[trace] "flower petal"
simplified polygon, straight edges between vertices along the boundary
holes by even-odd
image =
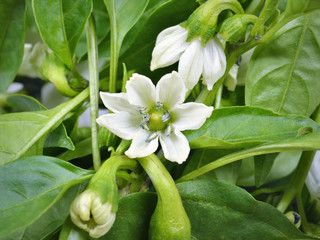
[[[182,78],[181,77],[177,72],[173,71],[172,73],[164,75],[159,81],[156,87],[157,101],[159,101],[164,104],[165,107],[169,109],[171,108],[178,103],[180,103],[184,102],[186,89]]]
[[[136,116],[126,112],[118,112],[120,113],[112,114],[108,114],[100,116],[96,121],[99,125],[105,127],[118,136],[124,139],[128,140],[132,139],[135,135],[140,129],[139,125],[141,120],[141,116],[137,113]]]
[[[203,68],[203,47],[200,40],[199,39],[196,39],[192,40],[190,45],[182,55],[179,61],[178,70],[179,73],[185,82],[186,88],[188,89],[192,89],[197,83],[198,82],[202,72]]]
[[[114,93],[100,92],[100,96],[102,100],[104,105],[110,110],[115,113],[117,113],[121,111],[125,112],[129,112],[133,114],[138,111],[137,107],[134,106],[129,103],[127,93]]]
[[[157,137],[153,140],[150,142],[146,142],[146,140],[151,132],[141,129],[136,133],[134,137],[129,149],[125,152],[126,155],[131,158],[144,157],[149,155],[156,151],[158,147],[158,137]]]
[[[156,94],[155,87],[151,80],[147,77],[139,74],[133,74],[129,81],[126,84],[126,88],[129,102],[134,105],[142,107],[147,107],[153,104],[155,104]]]
[[[183,131],[189,129],[193,130],[196,129],[200,128],[204,123],[208,117],[210,117],[213,110],[213,107],[209,107],[203,104],[199,103],[193,103],[189,102],[191,103],[187,103],[180,105],[176,106],[171,112],[172,116],[173,116],[174,120],[173,126],[178,130]]]
[[[152,58],[150,67],[151,71],[152,71],[158,68],[169,66],[178,61],[181,55],[189,45],[191,43],[186,42],[188,31],[184,28],[178,25],[171,27],[164,30],[159,34],[157,38],[155,47],[152,53]]]
[[[160,141],[164,154],[165,158],[170,161],[179,163],[180,164],[184,162],[187,158],[189,154],[190,150],[190,149],[188,141],[184,135],[179,131],[175,129],[171,136],[167,136],[163,133],[161,133],[160,137]]]
[[[217,37],[215,37],[209,41],[204,49],[204,62],[203,71],[202,75],[207,85],[208,90],[212,90],[213,86],[215,83],[217,81],[223,76],[226,69],[226,57],[221,43]]]

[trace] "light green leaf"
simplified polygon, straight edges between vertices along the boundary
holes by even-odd
[[[212,180],[197,180],[179,184],[177,185],[183,201],[184,206],[191,222],[193,239],[209,240],[214,239],[249,239],[269,240],[316,239],[303,234],[280,212],[277,209],[266,203],[257,201],[248,193],[244,190],[236,186],[223,183]]]
[[[246,105],[258,106],[272,110],[276,112],[298,114],[309,116],[313,112],[320,102],[319,94],[320,90],[320,82],[318,79],[320,72],[319,64],[320,58],[320,31],[319,27],[320,15],[320,11],[315,11],[296,18],[284,26],[279,30],[267,41],[261,44],[256,48],[249,65],[246,83]]]
[[[111,37],[116,40],[116,51],[118,55],[123,40],[125,36],[138,20],[140,18],[148,4],[149,0],[103,0],[107,8],[110,19]],[[115,36],[111,35],[115,34]]]
[[[65,115],[75,107],[82,103],[88,97],[88,91],[84,89],[84,91],[71,100],[60,105],[53,109],[35,112],[9,113],[11,114],[0,115],[0,166],[14,160],[19,158],[29,150],[39,139],[59,125]]]
[[[19,240],[40,239],[44,239],[55,231],[64,223],[66,219],[69,214],[69,209],[71,204],[75,197],[84,187],[80,184],[69,188],[64,195],[38,219],[34,223],[27,227],[21,229],[0,239],[3,240]]]
[[[272,168],[274,162],[277,156],[276,152],[272,154],[262,155],[256,156],[254,157],[255,173],[255,183],[256,187],[259,187],[264,184]]]
[[[92,10],[92,0],[79,0],[75,1],[65,0],[58,0],[54,1],[48,0],[33,0],[33,11],[37,25],[43,40],[54,53],[72,70],[74,69],[73,57],[75,52],[76,47],[83,32],[87,20]]]
[[[55,203],[59,200],[67,189],[74,185],[89,179],[93,175],[93,171],[88,171],[74,166],[66,162],[56,158],[41,156],[20,159],[14,162],[8,164],[0,168],[0,200],[1,204],[0,209],[0,221],[2,225],[0,229],[0,237],[3,237],[22,228],[29,226],[41,216]]]
[[[22,60],[24,48],[25,30],[25,0],[2,0],[0,3],[0,56],[0,93],[6,91],[9,86],[13,81],[16,75]]]
[[[87,138],[75,144],[74,149],[72,150],[67,151],[59,155],[59,158],[64,160],[67,161],[74,160],[72,159],[84,157],[89,155],[92,154],[92,150],[91,137],[89,138]]]
[[[237,148],[251,146],[263,143],[282,140],[294,137],[301,134],[301,129],[312,131],[320,131],[320,126],[310,119],[302,116],[288,115],[278,114],[268,110],[254,107],[234,107],[222,108],[214,110],[211,116],[200,129],[193,131],[186,131],[185,134],[189,141],[192,148]]]

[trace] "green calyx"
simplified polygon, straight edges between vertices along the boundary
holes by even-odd
[[[229,42],[233,44],[244,40],[248,25],[253,24],[255,23],[258,18],[256,16],[249,14],[236,14],[231,17],[225,20],[222,25],[219,32],[224,41]]]
[[[195,38],[200,37],[203,45],[206,46],[206,43],[215,35],[218,21],[219,14],[225,10],[230,10],[237,14],[241,14],[245,12],[244,11],[240,3],[236,0],[209,0],[203,4],[194,11],[190,16],[187,21],[180,25],[188,30],[188,34],[187,41],[190,41]]]

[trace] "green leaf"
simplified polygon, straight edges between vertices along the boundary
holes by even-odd
[[[191,222],[192,228],[192,235],[193,239],[209,240],[214,239],[257,239],[261,240],[310,239],[314,239],[303,234],[281,213],[277,209],[266,203],[257,201],[248,193],[244,190],[236,186],[223,183],[212,180],[198,180],[179,184],[177,186],[181,195],[185,208]]]
[[[99,239],[104,240],[148,240],[148,234],[149,222],[156,205],[156,201],[157,195],[153,193],[134,193],[124,197],[120,199],[119,203],[119,207],[115,223],[107,234]]]
[[[60,105],[53,109],[35,112],[12,113],[8,114],[0,115],[0,166],[21,157],[41,138],[50,131],[59,125],[65,115],[85,100],[88,95],[88,91],[84,89],[84,91],[71,100]]]
[[[25,0],[2,0],[0,3],[0,45],[0,80],[1,78],[0,87],[0,93],[6,91],[9,86],[13,81],[16,75],[22,60],[24,48],[25,32]]]
[[[58,0],[54,1],[48,0],[33,0],[33,9],[36,22],[43,40],[54,53],[72,70],[74,69],[73,57],[75,52],[76,47],[83,32],[87,20],[92,10],[92,0],[79,0],[75,1],[63,0]]]
[[[84,157],[89,155],[92,154],[92,150],[91,137],[89,138],[87,138],[75,144],[74,149],[75,150],[70,150],[63,153],[59,155],[59,158],[65,160],[65,161],[69,161],[74,159]]]
[[[277,154],[273,153],[274,154],[270,154],[257,156],[254,157],[255,173],[255,183],[256,187],[259,187],[264,184],[271,170],[275,160],[277,156]]]
[[[320,90],[320,81],[317,80],[320,73],[319,63],[320,57],[320,30],[318,26],[320,19],[320,11],[315,11],[310,13],[303,15],[289,22],[274,34],[273,34],[269,40],[259,45],[255,50],[250,62],[246,82],[246,105],[258,106],[272,110],[276,112],[298,114],[309,116],[313,112],[320,102],[319,94]]]
[[[74,185],[89,179],[93,175],[93,171],[88,171],[74,166],[64,161],[55,158],[43,156],[33,157],[24,158],[8,164],[0,168],[0,200],[1,204],[0,209],[0,221],[2,225],[0,232],[0,237],[3,237],[13,232],[30,225],[40,217],[55,203],[59,200],[67,189]]]
[[[148,4],[149,0],[103,0],[107,8],[110,19],[111,35],[115,34],[117,36],[110,36],[115,37],[116,41],[116,52],[119,53],[122,42],[125,36],[128,32],[136,23],[143,13]]]
[[[315,131],[320,131],[320,126],[310,119],[306,117],[300,116],[279,114],[271,111],[259,108],[243,106],[244,107],[234,107],[222,108],[214,110],[211,116],[200,129],[193,131],[186,131],[185,135],[188,139],[192,148],[202,148],[206,147],[213,148],[235,148],[246,147],[268,142],[282,140],[294,137],[298,135],[301,128],[310,127]]]
[[[88,238],[88,233],[85,231],[75,226],[69,217],[63,226],[59,236],[59,240],[87,240]]]
[[[63,124],[60,124],[57,128],[50,133],[44,144],[44,147],[59,147],[68,149],[73,151],[75,148],[75,147],[71,139],[67,134],[66,130]]]
[[[15,109],[21,111],[36,111],[45,110],[46,108],[36,99],[27,95],[19,94],[10,94],[6,99],[6,104]]]
[[[46,237],[55,231],[64,223],[69,214],[70,206],[75,197],[84,187],[80,184],[69,188],[66,193],[51,207],[38,219],[34,223],[27,227],[19,230],[13,233],[8,235],[4,238],[0,240],[15,240],[42,239]]]

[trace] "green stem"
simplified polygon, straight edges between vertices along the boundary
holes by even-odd
[[[303,152],[298,165],[291,180],[289,185],[285,190],[283,196],[278,204],[277,209],[283,213],[284,213],[290,204],[297,195],[301,192],[311,165],[315,154],[315,151],[306,151],[304,152]]]
[[[90,109],[91,125],[92,147],[92,153],[94,169],[97,171],[101,167],[101,162],[99,146],[98,141],[98,129],[96,121],[98,117],[98,103],[99,95],[98,97],[99,89],[99,81],[98,62],[97,51],[98,53],[97,44],[96,29],[94,19],[92,15],[91,15],[88,20],[86,27],[87,46],[88,50],[89,76],[90,101]]]
[[[301,191],[297,196],[296,198],[297,202],[298,212],[300,216],[301,222],[301,227],[304,232],[308,234],[309,233],[311,233],[310,227],[306,217],[304,208],[303,203],[301,196]]]
[[[109,87],[109,92],[111,93],[115,93],[116,91],[117,70],[118,60],[118,51],[117,40],[118,42],[117,35],[117,31],[116,33],[117,28],[116,17],[115,12],[116,12],[114,4],[114,1],[112,1],[104,0],[109,14],[111,27],[110,25],[111,33],[111,41],[110,58],[110,62]]]
[[[214,108],[216,109],[220,108],[221,101],[223,88],[223,86],[222,84],[218,90],[215,100],[215,103]]]
[[[310,144],[306,141],[302,142],[306,136],[307,139],[308,135],[304,135],[294,139],[281,142],[282,141],[274,142],[266,144],[259,145],[259,146],[247,149],[227,155],[217,160],[191,172],[176,180],[176,183],[191,180],[204,174],[217,168],[236,161],[253,156],[265,154],[285,151],[300,150],[316,150],[320,148],[320,142],[315,142],[312,140]],[[296,140],[299,143],[295,143]]]
[[[254,197],[258,196],[262,194],[268,194],[272,193],[279,192],[283,191],[285,188],[285,186],[278,186],[280,187],[270,188],[262,188],[258,189],[253,192],[251,192],[251,195]]]

